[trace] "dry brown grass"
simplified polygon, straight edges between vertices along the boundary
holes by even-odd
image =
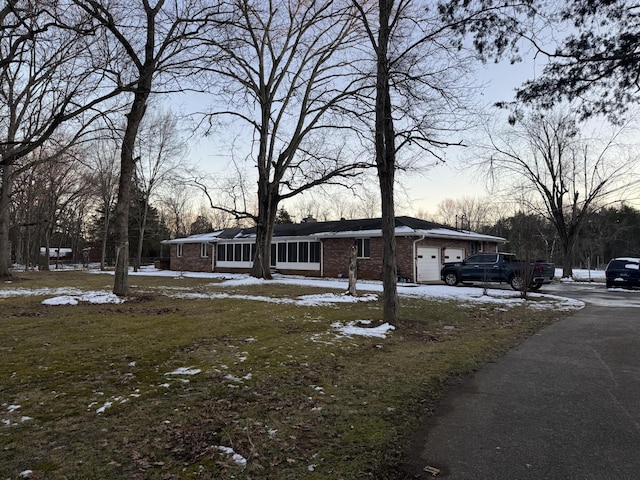
[[[132,296],[125,304],[49,306],[40,303],[48,295],[0,297],[0,420],[0,479],[17,478],[22,470],[33,470],[31,478],[62,479],[311,479],[402,478],[400,466],[410,433],[432,410],[449,384],[503,353],[562,314],[519,307],[507,311],[486,305],[472,307],[420,299],[403,299],[399,328],[387,338],[338,337],[331,324],[337,321],[381,320],[381,306],[376,302],[304,307],[291,303],[272,303],[236,298],[176,298],[167,294],[198,292],[204,296],[231,292],[214,281],[188,278],[130,277]],[[111,277],[80,272],[22,274],[14,283],[0,286],[0,290],[70,287],[85,289],[110,289]],[[291,298],[319,291],[309,287],[269,285],[235,288],[233,294]],[[238,465],[217,446],[229,447],[248,461],[245,468]],[[197,375],[166,375],[181,366],[201,369]],[[96,411],[111,402],[102,414]]]

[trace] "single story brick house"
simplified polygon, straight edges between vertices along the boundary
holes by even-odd
[[[358,278],[376,280],[382,279],[382,243],[381,218],[320,222],[310,219],[298,224],[276,224],[271,247],[271,268],[278,273],[332,278],[348,277],[349,259],[351,247],[355,245],[357,249]],[[506,243],[506,239],[464,230],[459,230],[424,220],[408,217],[396,217],[396,244],[398,275],[401,281],[420,283],[440,280],[440,270],[443,263],[460,260],[473,253],[498,251],[498,246]],[[255,229],[227,228],[219,231],[162,241],[170,247],[170,270],[181,271],[246,273],[250,271],[255,253]]]

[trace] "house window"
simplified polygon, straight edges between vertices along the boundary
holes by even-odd
[[[370,239],[366,238],[362,239],[356,239],[357,254],[357,258],[370,258]]]
[[[251,244],[242,244],[242,261],[247,262],[251,261],[252,260],[251,255]]]
[[[209,251],[208,244],[206,243],[201,243],[200,246],[200,256],[204,258],[209,256]]]
[[[309,261],[312,263],[320,263],[320,242],[310,242],[310,250]]]
[[[307,263],[309,258],[309,242],[300,242],[299,245],[298,254],[298,258],[299,262],[303,263]]]
[[[279,263],[283,263],[287,261],[286,252],[287,254],[287,244],[285,243],[278,243],[277,246],[277,262]]]
[[[182,257],[183,255],[183,244],[177,244],[176,247],[176,256],[178,257]]]
[[[220,261],[225,261],[226,255],[226,245],[224,244],[218,244],[217,249],[217,260]]]
[[[287,248],[288,252],[287,259],[288,262],[293,263],[298,261],[298,243],[296,242],[291,242],[287,244]]]
[[[276,265],[276,244],[274,243],[271,244],[270,257],[270,265],[271,267],[275,267]],[[254,252],[254,256],[255,258],[255,254]],[[254,246],[255,248],[255,243]]]

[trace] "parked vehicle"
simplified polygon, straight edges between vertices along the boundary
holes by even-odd
[[[624,257],[611,259],[605,270],[606,282],[606,287],[609,288],[616,286],[625,287],[640,287],[640,258]]]
[[[530,290],[538,290],[542,285],[553,282],[555,274],[555,264],[541,261],[529,263],[517,259],[513,253],[479,253],[468,257],[461,262],[445,263],[441,271],[441,278],[447,285],[454,286],[460,283],[487,282],[509,283],[514,290],[523,290],[526,286]]]

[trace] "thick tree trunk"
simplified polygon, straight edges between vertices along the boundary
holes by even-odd
[[[147,83],[142,81],[135,96],[131,109],[127,117],[127,124],[122,145],[119,186],[117,202],[113,221],[115,237],[116,263],[113,293],[119,296],[125,296],[128,292],[128,269],[130,253],[129,248],[129,214],[131,203],[131,188],[135,170],[134,147],[139,127],[145,113],[147,100],[151,85],[151,77],[149,76]]]
[[[397,272],[396,249],[395,226],[394,201],[393,189],[394,185],[394,176],[388,174],[379,176],[381,190],[382,208],[382,230],[383,252],[383,315],[384,321],[392,325],[396,325],[399,315],[399,303],[397,291]]]
[[[381,195],[382,222],[383,260],[383,321],[396,326],[399,314],[399,305],[397,291],[397,271],[395,229],[394,185],[395,175],[395,133],[393,124],[388,65],[388,49],[390,30],[390,16],[393,5],[393,0],[379,0],[380,28],[378,34],[376,97],[375,117],[375,141],[376,159]]]
[[[0,188],[0,279],[6,279],[11,278],[10,266],[11,264],[11,257],[9,236],[10,214],[10,210],[13,181],[13,166],[8,163],[3,165],[2,170],[2,176]]]
[[[256,254],[254,258],[251,274],[255,278],[272,279],[270,262],[272,238],[276,219],[278,201],[273,199],[274,195],[270,188],[269,184],[263,186],[259,185],[258,199],[259,198],[258,216],[256,228]]]
[[[572,267],[573,263],[574,248],[575,242],[573,238],[562,239],[563,261],[562,267],[563,269],[562,278],[571,278],[573,275]]]

